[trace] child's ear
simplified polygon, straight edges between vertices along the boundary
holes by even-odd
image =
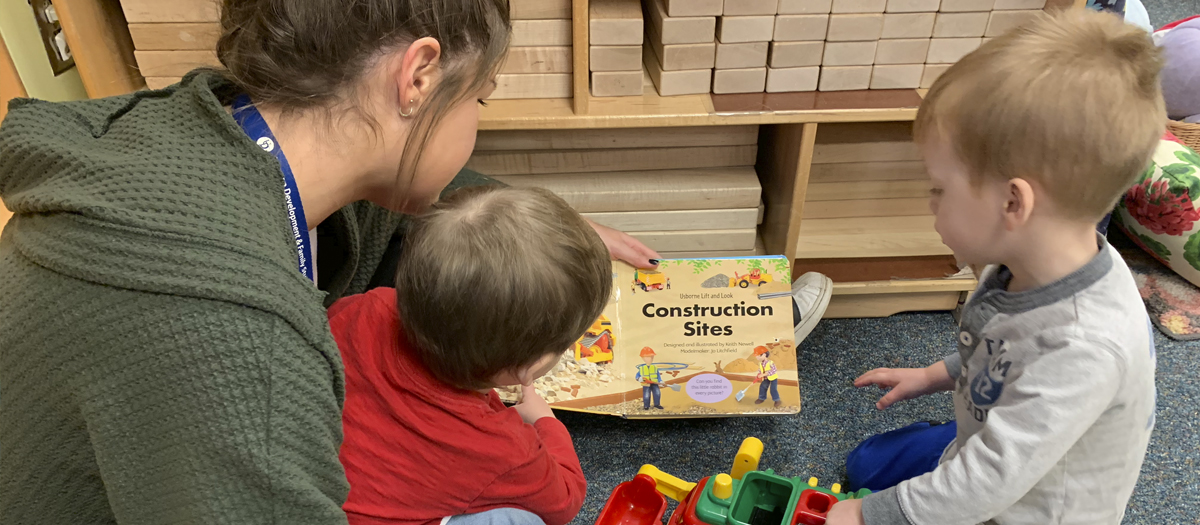
[[[1004,206],[1005,225],[1007,230],[1011,231],[1024,224],[1030,219],[1035,202],[1035,194],[1031,184],[1024,179],[1018,178],[1008,180],[1006,200]]]

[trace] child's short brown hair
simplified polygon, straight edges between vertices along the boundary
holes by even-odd
[[[917,115],[914,131],[919,143],[936,134],[951,143],[957,156],[968,168],[975,185],[987,178],[1008,179],[1023,178],[1040,186],[1064,213],[1073,218],[1095,221],[1111,210],[1120,196],[1146,167],[1164,128],[1166,116],[1159,85],[1160,55],[1149,34],[1113,15],[1077,9],[1053,15],[1045,15],[980,47],[945,72],[930,89]]]
[[[564,352],[595,321],[608,301],[612,286],[612,267],[606,247],[592,227],[561,198],[542,188],[486,186],[461,189],[436,204],[431,212],[414,219],[404,240],[396,282],[399,315],[409,341],[435,378],[454,386],[469,389],[487,388],[496,374],[532,364],[548,354]]]

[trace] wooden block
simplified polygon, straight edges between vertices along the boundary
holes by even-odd
[[[779,0],[777,10],[777,14],[829,14],[832,10],[832,0]]]
[[[810,174],[809,183],[898,180],[924,180],[928,178],[924,164],[921,160],[911,161],[853,162],[839,163],[823,163],[813,164]],[[829,144],[823,144],[822,148],[828,148]]]
[[[541,150],[560,149],[608,149],[745,145],[757,145],[758,125],[733,126],[670,127],[654,128],[607,128],[560,130],[480,130],[477,135],[475,151]]]
[[[879,217],[802,220],[799,235],[798,255],[805,258],[858,257],[886,257],[940,255],[950,253],[933,228],[934,216],[909,216],[905,217]]]
[[[922,160],[920,152],[913,140],[911,122],[865,123],[824,124],[820,127],[814,148],[813,164],[839,164],[834,168],[822,168],[814,170],[827,169],[849,170],[854,169],[862,171],[866,169],[863,163],[876,162],[881,163],[885,162],[892,163],[889,169],[906,172],[910,175],[900,179],[912,179],[912,168],[903,163]],[[895,180],[891,177],[875,177],[870,179],[858,175],[858,178],[866,180]]]
[[[597,71],[591,73],[591,92],[594,97],[630,96],[638,96],[643,94],[643,73],[640,69],[635,71]]]
[[[992,10],[995,0],[942,0],[939,9],[942,12],[984,12]]]
[[[931,87],[937,79],[942,74],[952,66],[949,64],[925,64],[920,86],[921,89],[927,89]]]
[[[128,28],[136,49],[149,51],[162,50],[214,50],[220,33],[220,23],[130,23]]]
[[[935,38],[931,40],[926,62],[932,64],[951,64],[956,62],[966,55],[978,48],[982,43],[982,38]]]
[[[496,76],[497,87],[489,98],[494,100],[505,99],[550,98],[568,98],[572,96],[572,75],[568,73],[554,73],[550,74],[501,74]]]
[[[804,219],[820,219],[862,217],[901,216],[919,216],[932,214],[929,205],[929,199],[925,197],[916,198],[894,198],[829,201],[818,201],[805,204],[802,215]]]
[[[880,40],[878,44],[874,64],[923,64],[928,53],[930,39],[895,39],[891,40]]]
[[[578,150],[522,151],[510,152],[474,152],[467,164],[468,168],[492,175],[530,175],[535,174],[701,168],[744,166],[752,166],[756,160],[757,145],[735,146]]]
[[[888,0],[833,0],[831,12],[836,14],[855,13],[883,13]]]
[[[714,71],[712,92],[717,94],[740,93],[760,93],[765,90],[767,70],[764,66],[759,68],[731,69],[718,70]]]
[[[765,42],[770,42],[774,29],[775,16],[721,16],[717,22],[717,33],[718,41],[722,43]]]
[[[757,225],[758,208],[743,208],[739,209],[694,210],[649,211],[621,212],[595,212],[582,214],[588,220],[625,232],[662,231],[680,231],[753,228]]]
[[[715,68],[720,69],[760,68],[767,65],[767,58],[770,42],[752,42],[750,43],[738,43],[732,44],[720,43],[716,44],[716,53]]]
[[[177,77],[145,77],[146,84],[149,89],[154,90],[161,89],[176,83],[180,81],[181,79]]]
[[[986,25],[986,30],[983,36],[988,37],[997,37],[1015,28],[1031,22],[1044,13],[1039,10],[1012,10],[1010,11],[994,11],[990,13],[990,18]]]
[[[642,72],[642,59],[641,54],[644,47],[639,46],[591,46],[589,50],[589,64],[592,71],[635,71]]]
[[[712,250],[717,251],[753,249],[758,231],[753,228],[731,230],[668,231],[648,232],[631,232],[632,236],[656,251],[705,251]]]
[[[694,44],[677,44],[663,45],[653,34],[647,34],[649,44],[665,71],[708,69],[714,68],[717,44],[714,42]]]
[[[663,44],[708,43],[715,40],[716,17],[667,17],[662,0],[645,0],[646,12],[649,17],[648,23],[653,25],[653,33],[658,36]]]
[[[509,0],[510,18],[514,20],[557,19],[572,19],[571,0]]]
[[[543,46],[572,46],[572,29],[570,20],[513,20],[510,47]]]
[[[572,71],[572,48],[568,46],[555,46],[553,47],[512,47],[500,71],[502,74],[525,73],[568,73]],[[640,53],[640,47],[635,47]],[[640,56],[638,61],[640,66]]]
[[[937,13],[933,36],[935,38],[959,38],[982,37],[988,26],[989,12]]]
[[[873,64],[877,46],[877,40],[868,42],[826,42],[822,65],[827,66],[856,66]]]
[[[641,4],[639,0],[591,0],[589,7],[589,40],[591,45],[641,45],[644,32]]]
[[[915,89],[919,87],[924,68],[924,64],[906,64],[902,65],[875,65],[873,69],[870,89]]]
[[[890,13],[936,12],[941,5],[941,0],[887,0],[887,5],[885,11]]]
[[[643,60],[647,71],[661,96],[670,96],[692,94],[705,94],[710,92],[712,75],[712,69],[685,70],[673,71],[664,71],[657,56],[647,44],[647,49],[643,54]]]
[[[884,17],[881,39],[902,39],[931,38],[936,17],[936,13],[886,13]]]
[[[580,213],[599,212],[749,208],[757,206],[761,197],[761,185],[753,167],[732,168],[684,169],[603,173],[578,173],[510,176],[496,176],[497,180],[513,186],[534,186],[546,188],[560,196]]]
[[[181,77],[195,68],[207,66],[220,67],[220,63],[217,59],[215,51],[146,51],[136,50],[135,55],[140,73],[147,77]]]
[[[724,1],[722,0],[665,0],[665,9],[668,17],[678,17],[718,16],[722,14]]]
[[[822,60],[825,42],[772,42],[769,54],[769,65],[773,68],[788,68],[812,66],[819,66]]]
[[[778,10],[779,0],[724,0],[723,13],[724,16],[743,16],[766,15],[775,15]]]
[[[1043,10],[1047,0],[996,0],[992,10]]]
[[[882,12],[872,14],[834,14],[830,16],[828,31],[826,39],[828,42],[849,41],[872,41],[879,40],[882,31],[883,17]]]
[[[826,37],[828,28],[830,15],[777,15],[775,19],[775,23],[773,41],[824,41]]]
[[[120,4],[128,23],[183,22],[219,22],[219,2],[212,0],[122,0]]]
[[[836,91],[869,89],[872,66],[838,66],[834,67],[822,66],[818,91]]]
[[[816,184],[810,184],[806,196],[806,202],[830,201],[841,202],[850,199],[916,198],[928,198],[928,192],[931,187],[930,180],[922,181],[897,181],[855,182]]]
[[[782,68],[768,68],[766,89],[767,93],[788,92],[802,92],[813,91],[817,89],[820,70],[816,65],[808,67]]]

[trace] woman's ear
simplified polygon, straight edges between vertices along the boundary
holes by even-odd
[[[1013,178],[1007,182],[1007,193],[1004,211],[1006,229],[1011,231],[1025,224],[1031,216],[1035,202],[1035,194],[1031,184],[1023,178]]]
[[[440,43],[432,37],[423,37],[410,44],[403,54],[396,56],[393,60],[392,76],[396,86],[399,106],[396,111],[403,116],[410,116],[428,97],[440,78]]]

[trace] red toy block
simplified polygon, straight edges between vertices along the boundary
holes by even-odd
[[[647,474],[637,474],[633,480],[621,483],[614,490],[598,517],[595,525],[660,525],[667,506],[666,497],[657,491],[655,480]]]
[[[809,489],[802,491],[793,518],[792,525],[825,525],[827,512],[839,501],[835,496],[814,490]]]

